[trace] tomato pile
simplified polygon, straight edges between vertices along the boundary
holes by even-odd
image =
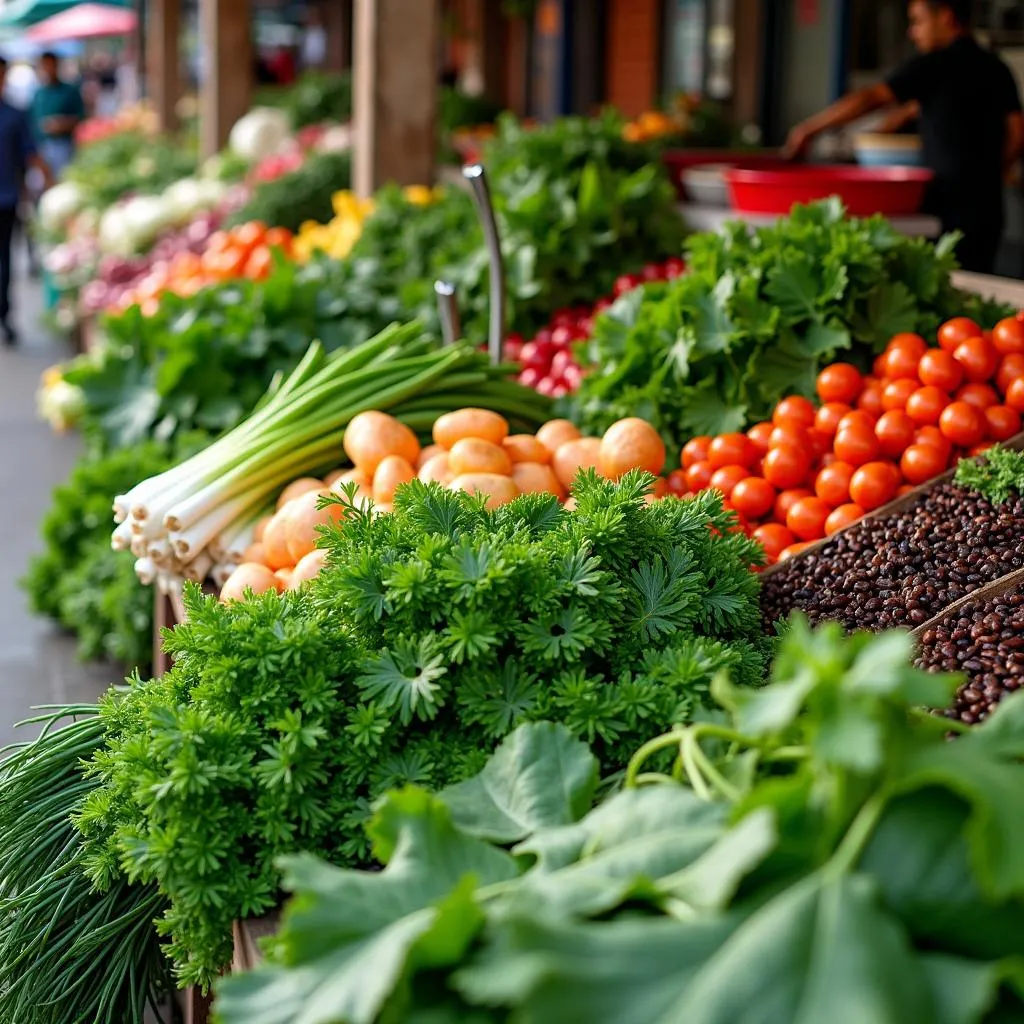
[[[798,395],[780,400],[770,421],[759,423],[746,432],[692,438],[682,450],[681,467],[668,475],[669,492],[683,495],[711,487],[721,490],[744,530],[763,544],[771,562],[791,556],[813,542],[839,530],[906,491],[943,473],[962,456],[976,454],[994,442],[1008,440],[1020,431],[1024,402],[1024,313],[1001,321],[990,333],[963,316],[946,322],[940,329],[934,349],[915,333],[895,336],[866,376],[850,363],[828,365],[817,377],[818,405]]]
[[[283,228],[270,228],[258,221],[251,221],[228,230],[216,230],[209,238],[201,255],[190,251],[179,252],[169,260],[155,262],[147,274],[117,299],[116,308],[125,309],[138,304],[144,316],[156,313],[160,296],[168,292],[187,297],[212,284],[241,277],[262,281],[270,272],[273,265],[273,249],[278,248],[290,257],[293,240],[291,232]]]
[[[520,383],[548,396],[559,398],[576,390],[585,372],[574,357],[572,346],[591,337],[594,317],[612,304],[614,299],[646,283],[676,279],[686,270],[683,259],[673,257],[662,263],[647,264],[639,274],[622,275],[616,280],[613,297],[600,299],[592,308],[582,307],[556,311],[550,325],[541,329],[528,341],[518,334],[510,334],[505,340],[504,353],[506,359],[519,363],[523,368],[517,378]]]

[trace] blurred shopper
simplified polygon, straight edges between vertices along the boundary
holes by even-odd
[[[66,166],[72,161],[74,154],[74,131],[85,115],[83,99],[78,87],[60,79],[58,57],[48,51],[41,56],[39,64],[40,85],[32,101],[31,118],[40,153],[55,177],[59,177]]]
[[[881,83],[850,94],[791,130],[786,149],[790,156],[800,156],[817,135],[851,122],[876,109],[898,105],[901,109],[890,126],[916,115],[919,119],[925,165],[935,173],[927,199],[927,211],[939,217],[944,231],[958,230],[964,235],[955,252],[963,269],[984,273],[992,273],[1004,226],[1003,185],[1024,152],[1024,120],[1019,93],[1011,71],[999,58],[979,45],[970,32],[971,0],[912,0],[909,5],[910,37],[920,54]]]
[[[0,99],[0,335],[5,346],[13,346],[18,339],[10,321],[10,299],[12,238],[17,218],[18,207],[22,197],[25,172],[29,166],[38,169],[47,185],[51,180],[50,171],[45,161],[39,156],[26,114]],[[7,70],[7,62],[0,57],[0,94],[2,90]]]

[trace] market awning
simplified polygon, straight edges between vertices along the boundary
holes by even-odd
[[[131,33],[137,27],[137,16],[133,10],[107,4],[83,3],[44,20],[29,28],[26,33],[28,41],[45,44],[68,40],[76,40],[120,36]]]
[[[0,33],[9,33],[11,29],[24,29],[77,6],[82,0],[15,0],[0,9]],[[132,7],[132,0],[104,0],[105,5],[118,8]]]

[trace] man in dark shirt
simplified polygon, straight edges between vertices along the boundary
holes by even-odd
[[[51,184],[50,168],[38,156],[26,114],[0,99],[0,334],[5,345],[10,346],[16,343],[16,335],[10,323],[11,244],[22,188],[24,171],[27,166],[35,166],[40,170],[46,183]],[[0,57],[0,94],[2,91],[8,63]]]
[[[970,33],[971,0],[914,0],[909,4],[910,36],[920,55],[891,75],[887,81],[850,94],[792,130],[786,148],[790,156],[800,155],[817,134],[846,124],[874,110],[897,104],[901,107],[901,119],[918,114],[925,165],[936,174],[928,193],[928,210],[940,218],[944,231],[958,230],[964,235],[955,252],[963,269],[991,274],[1003,229],[1003,183],[1024,150],[1024,121],[1019,94],[1011,72],[997,56],[981,48]]]
[[[40,152],[57,177],[74,158],[74,131],[85,115],[84,101],[78,87],[61,79],[58,57],[48,51],[41,56],[39,64],[40,85],[33,98],[31,109],[31,117]]]

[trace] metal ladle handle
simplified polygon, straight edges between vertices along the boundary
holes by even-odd
[[[446,281],[439,280],[434,283],[435,292],[443,342],[446,346],[455,344],[461,336],[460,320],[454,285]]]
[[[488,348],[491,365],[496,365],[501,362],[504,339],[506,294],[504,265],[497,223],[485,171],[481,164],[474,164],[463,167],[463,175],[470,183],[482,224],[490,262],[490,306]]]

